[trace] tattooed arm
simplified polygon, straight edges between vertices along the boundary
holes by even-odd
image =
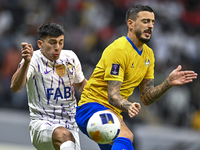
[[[123,98],[120,94],[120,90],[122,83],[123,82],[117,81],[108,81],[108,100],[110,104],[123,111],[128,112],[128,113],[131,118],[138,114],[140,108],[141,108],[140,104],[135,102],[133,103],[130,102]]]
[[[144,79],[139,86],[140,91],[140,95],[141,101],[142,101],[144,105],[149,105],[153,103],[159,99],[171,86],[169,84],[168,80],[165,80],[161,85],[154,87],[154,79]]]
[[[165,92],[173,86],[183,85],[184,84],[192,82],[193,80],[197,78],[197,74],[193,71],[181,71],[182,67],[179,65],[176,69],[172,71],[167,79],[161,84],[155,87],[154,86],[154,80],[152,79],[144,79],[139,86],[140,90],[140,96],[141,100],[145,105],[149,105],[153,103],[159,99]]]

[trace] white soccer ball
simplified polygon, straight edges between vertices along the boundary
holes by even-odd
[[[100,111],[95,113],[94,113],[89,120],[87,126],[87,132],[91,139],[100,144],[107,144],[113,142],[113,141],[118,135],[120,131],[120,123],[116,115],[109,111]]]

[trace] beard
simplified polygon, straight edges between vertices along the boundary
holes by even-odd
[[[141,37],[142,33],[140,30],[137,30],[136,33],[136,35],[139,40],[140,41],[144,43],[146,43],[150,41],[151,37],[149,38],[145,38]],[[150,30],[151,31],[149,28],[147,31]],[[145,29],[144,33],[146,31]]]

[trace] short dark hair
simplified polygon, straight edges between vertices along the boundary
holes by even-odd
[[[150,6],[146,5],[136,4],[138,5],[134,5],[127,10],[126,15],[126,21],[127,23],[128,19],[131,19],[135,21],[137,17],[137,14],[141,11],[145,11],[154,12],[152,8]]]
[[[64,30],[62,26],[56,23],[51,22],[47,22],[45,23],[40,25],[37,30],[38,36],[39,39],[41,40],[47,38],[49,36],[58,37],[62,35],[64,35]]]

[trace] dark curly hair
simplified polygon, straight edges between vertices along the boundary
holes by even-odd
[[[56,23],[51,22],[47,22],[39,26],[37,30],[38,36],[38,37],[40,40],[44,39],[49,36],[58,37],[62,35],[64,35],[64,30],[62,26]]]

